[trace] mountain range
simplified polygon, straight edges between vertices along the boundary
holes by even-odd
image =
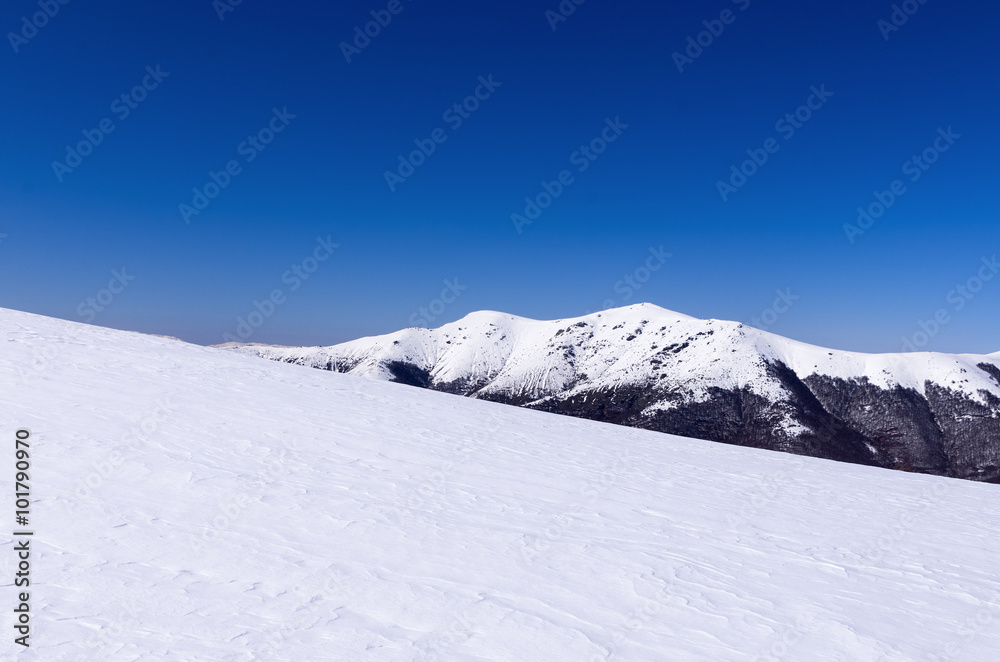
[[[985,355],[929,353],[868,354],[827,349],[802,343],[735,322],[697,319],[644,303],[570,319],[538,321],[496,312],[477,312],[437,329],[407,328],[388,335],[363,338],[329,347],[307,348],[243,345],[230,347],[228,351],[535,409],[701,439],[895,469],[1000,483],[1000,354]]]

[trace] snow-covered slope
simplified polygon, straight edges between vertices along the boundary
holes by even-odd
[[[998,486],[902,473],[679,438],[273,362],[177,342],[0,310],[0,416],[7,457],[2,460],[7,513],[13,517],[14,431],[28,427],[32,441],[32,648],[28,652],[13,644],[13,587],[4,579],[2,658],[55,661],[277,660],[516,662],[704,660],[708,661],[793,660],[859,662],[993,659],[1000,646],[1000,543]],[[13,578],[16,555],[9,540],[0,554],[0,576]]]
[[[232,351],[372,378],[397,381],[488,399],[691,436],[871,464],[986,480],[1000,479],[1000,358],[989,356],[924,353],[877,355],[830,350],[787,339],[734,322],[695,319],[645,303],[573,319],[541,322],[493,312],[479,312],[437,329],[414,328],[325,348],[234,347]]]

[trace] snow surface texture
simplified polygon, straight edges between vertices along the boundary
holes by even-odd
[[[14,430],[32,430],[34,549],[31,597],[35,626],[30,651],[12,644],[14,552],[8,539],[0,553],[4,609],[2,659],[57,661],[446,660],[457,662],[747,660],[850,661],[994,660],[1000,647],[1000,503],[996,486],[870,468],[662,435],[257,359],[184,343],[0,310],[0,419],[8,442],[3,481],[11,516]]]

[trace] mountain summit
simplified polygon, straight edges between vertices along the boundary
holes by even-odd
[[[287,348],[241,345],[229,350],[264,358],[586,418],[703,439],[883,467],[1000,483],[1000,355],[954,355],[934,353],[870,354],[831,350],[798,342],[734,322],[697,319],[645,303],[569,319],[539,321],[483,310],[436,329],[412,328],[323,348]]]

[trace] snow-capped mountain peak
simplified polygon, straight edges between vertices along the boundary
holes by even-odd
[[[733,321],[698,319],[649,304],[637,304],[570,319],[539,321],[493,311],[480,311],[435,329],[411,328],[323,348],[235,347],[233,351],[377,379],[401,382],[475,397],[692,436],[874,464],[992,480],[1000,478],[1000,362],[997,355],[953,355],[936,353],[872,354],[832,350],[795,341]],[[967,450],[974,446],[978,449],[970,461]]]

